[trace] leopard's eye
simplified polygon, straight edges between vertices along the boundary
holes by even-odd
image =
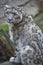
[[[9,14],[9,12],[6,12],[6,14]]]
[[[14,16],[18,14],[14,13],[13,12]]]

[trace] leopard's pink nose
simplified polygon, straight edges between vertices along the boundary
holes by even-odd
[[[8,23],[11,23],[11,20],[13,19],[8,19]]]

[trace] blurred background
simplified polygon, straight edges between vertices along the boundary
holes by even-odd
[[[35,21],[35,22],[41,29],[43,33],[43,0],[0,0],[0,63],[2,63],[6,61],[8,61],[11,56],[15,56],[13,55],[14,49],[14,45],[10,39],[9,38],[9,27],[8,27],[6,18],[4,16],[4,7],[6,4],[9,5],[13,6],[17,6],[21,7],[24,12],[25,13],[32,16]]]

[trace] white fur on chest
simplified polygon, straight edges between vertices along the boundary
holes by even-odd
[[[10,39],[13,43],[14,42],[13,37],[13,33],[11,31],[11,25],[9,25],[9,31]]]

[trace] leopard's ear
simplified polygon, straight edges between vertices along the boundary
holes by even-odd
[[[28,15],[28,18],[30,22],[34,22],[34,20],[32,16]]]
[[[11,6],[7,5],[5,5],[5,8],[11,8]]]
[[[5,5],[4,7],[4,11],[8,11],[6,10],[11,8],[11,6],[7,5]]]
[[[5,5],[4,8],[4,17],[8,16],[7,15],[7,12],[10,10],[11,6],[7,5]]]

